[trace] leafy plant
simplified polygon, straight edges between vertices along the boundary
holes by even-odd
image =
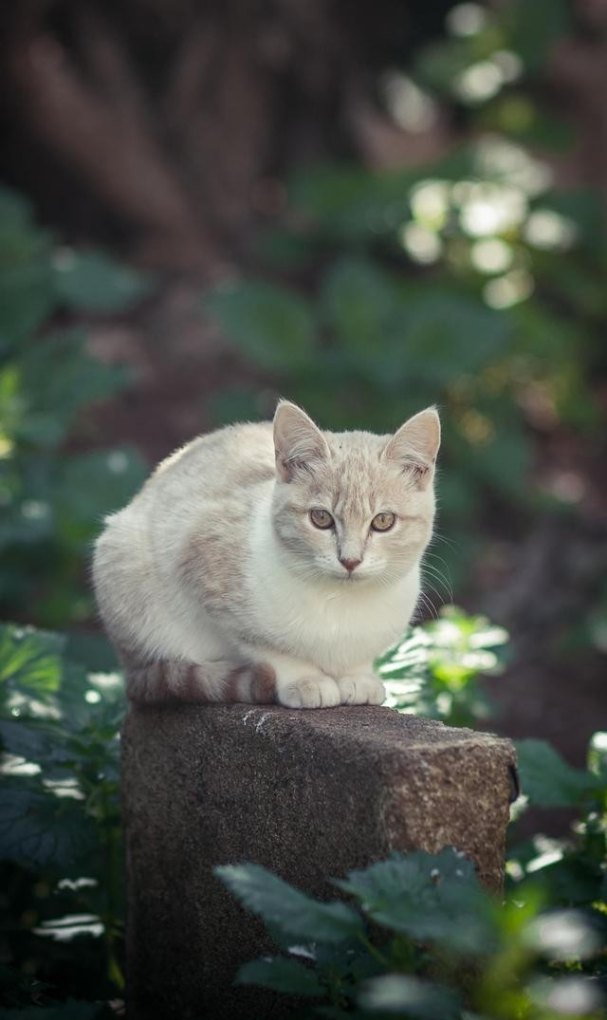
[[[122,928],[123,906],[121,837],[118,798],[118,732],[125,706],[121,676],[91,673],[65,656],[66,640],[54,634],[6,625],[0,627],[0,742],[4,751],[0,805],[0,865],[5,893],[2,909],[3,955],[15,972],[35,976],[13,989],[5,1005],[24,1005],[33,1000],[51,1005],[58,985],[62,994],[87,999],[93,986],[99,999],[122,987]],[[73,1004],[73,1018],[94,1016],[90,1004]]]
[[[569,906],[600,913],[607,943],[607,734],[598,731],[591,739],[588,756],[588,769],[572,769],[549,744],[539,740],[526,740],[517,742],[522,789],[529,804],[543,808],[567,807],[576,811],[577,817],[569,836],[551,839],[539,834],[527,842],[514,847],[506,867],[514,889],[530,881],[540,890],[545,901],[554,906]],[[599,970],[602,975],[607,975],[607,956],[604,954]]]
[[[66,443],[84,408],[115,394],[127,384],[128,376],[122,369],[105,365],[87,354],[83,331],[63,323],[68,312],[123,312],[148,293],[151,283],[135,272],[94,253],[61,250],[54,239],[35,224],[29,203],[13,192],[0,189],[0,506],[2,510],[0,541],[3,569],[0,584],[0,607],[12,616],[23,613],[28,619],[53,626],[87,617],[92,603],[83,583],[82,560],[102,515],[125,503],[145,477],[140,456],[130,449],[100,450],[84,453],[66,452]]]
[[[377,664],[378,671],[385,683],[387,697],[386,704],[399,710],[442,720],[450,725],[469,726],[492,715],[491,705],[479,682],[481,677],[498,674],[502,666],[504,647],[508,639],[508,632],[479,616],[469,616],[453,605],[442,609],[437,619],[411,629],[400,643],[384,655]]]
[[[607,796],[604,735],[596,734],[591,748],[589,770],[572,770],[544,743],[530,740],[519,745],[522,786],[532,804],[548,806],[569,805],[581,811],[573,836],[556,841],[539,836],[513,849],[508,864],[510,892],[506,905],[500,908],[478,887],[471,864],[450,850],[432,858],[422,854],[396,858],[351,875],[337,886],[355,901],[316,902],[253,864],[221,872],[243,902],[284,934],[283,955],[244,966],[240,979],[309,998],[338,1018],[346,1008],[368,1016],[460,1017],[465,1006],[474,1016],[547,1020],[558,1014],[545,1003],[575,991],[591,1002],[595,984],[567,985],[566,980],[601,978],[606,959],[594,952],[605,931]],[[5,751],[0,809],[0,868],[7,891],[3,915],[4,958],[11,967],[1,978],[6,1006],[39,1009],[65,997],[107,999],[121,988],[123,903],[118,802],[118,729],[125,707],[120,676],[94,673],[72,660],[66,640],[58,635],[12,626],[0,627],[0,741]],[[453,608],[436,621],[423,626],[382,661],[390,697],[411,711],[444,719],[472,721],[479,712],[477,684],[480,670],[496,669],[505,634],[482,618],[468,617]],[[73,1001],[74,1016],[95,1017],[96,1003]],[[459,978],[468,972],[478,974],[471,986]],[[305,955],[285,952],[293,944],[305,948]],[[593,1017],[595,1007],[571,1015]],[[569,948],[566,962],[561,961],[563,939]],[[554,966],[544,959],[556,953]]]
[[[569,972],[600,952],[600,930],[580,912],[545,910],[534,891],[500,905],[478,883],[472,863],[450,847],[437,854],[396,854],[333,884],[354,900],[353,906],[339,901],[319,903],[254,864],[217,867],[216,874],[239,900],[263,920],[282,953],[243,965],[236,978],[237,983],[252,984],[311,1000],[301,1016],[364,1017],[400,1016],[430,1020],[463,1020],[467,1018],[548,1020],[559,1015],[558,1001],[576,1003],[573,1008],[561,1010],[574,1017],[599,1017],[602,999],[594,980]],[[334,912],[340,911],[341,924],[337,929],[333,923]]]
[[[515,805],[518,817],[528,804],[541,808],[571,807],[579,813],[570,836],[552,840],[540,835],[513,848],[507,862],[507,894],[504,902],[491,898],[478,884],[472,864],[451,848],[436,855],[421,853],[394,856],[332,883],[356,902],[316,902],[257,865],[235,865],[218,868],[216,873],[239,900],[265,922],[281,953],[245,964],[235,980],[300,997],[308,1003],[298,1016],[367,1017],[397,1016],[433,1020],[555,1020],[562,1015],[597,1019],[603,1015],[607,976],[607,735],[597,732],[590,743],[588,769],[573,769],[543,740],[517,742],[523,798]],[[378,663],[387,685],[388,703],[404,711],[441,718],[452,724],[471,723],[486,711],[487,703],[477,701],[479,672],[496,672],[506,634],[482,618],[468,617],[450,606],[438,620],[416,629]]]

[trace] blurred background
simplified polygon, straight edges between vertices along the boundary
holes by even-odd
[[[483,1016],[552,1018],[553,1009],[538,1004],[521,911],[575,907],[596,925],[607,917],[607,733],[607,654],[606,287],[607,107],[607,0],[494,0],[488,3],[409,0],[220,0],[22,0],[0,6],[0,615],[0,739],[3,751],[0,814],[0,996],[3,1017],[91,1020],[122,1013],[124,908],[119,787],[119,731],[124,712],[123,684],[96,617],[89,578],[90,551],[105,514],[127,503],[157,461],[198,433],[230,421],[271,417],[279,394],[300,402],[322,427],[390,431],[427,404],[438,403],[443,421],[437,533],[427,557],[421,623],[384,664],[390,705],[457,725],[475,725],[516,737],[523,792],[508,856],[503,961],[493,964],[503,983]],[[605,983],[605,957],[587,962],[580,938],[574,970]],[[556,1013],[595,1018],[596,990],[583,1000]]]
[[[513,634],[508,671],[491,689],[501,711],[491,727],[511,735],[548,737],[575,765],[583,762],[588,738],[606,712],[605,657],[607,650],[607,476],[605,469],[607,250],[603,221],[607,184],[607,8],[606,0],[506,0],[483,4],[386,0],[365,4],[316,0],[24,0],[1,9],[0,204],[0,599],[3,618],[68,631],[71,651],[101,669],[111,664],[96,625],[86,561],[103,514],[126,503],[156,461],[199,432],[233,420],[271,417],[278,394],[300,402],[322,427],[391,430],[428,403],[438,403],[444,424],[438,532],[427,561],[427,595],[421,615],[433,615],[444,601],[487,615]]]

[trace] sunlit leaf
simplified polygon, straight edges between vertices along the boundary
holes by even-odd
[[[4,685],[4,697],[7,691],[22,690],[29,694],[43,698],[57,691],[60,682],[62,666],[60,657],[65,645],[65,639],[60,635],[30,628],[11,625],[0,625],[0,684]]]
[[[459,1020],[461,1007],[458,997],[450,990],[440,985],[416,977],[397,974],[387,974],[373,979],[366,984],[359,997],[359,1004],[367,1010],[372,1010],[382,1014],[396,1014],[421,1020]]]

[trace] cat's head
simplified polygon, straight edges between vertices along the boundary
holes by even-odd
[[[440,442],[440,420],[434,407],[414,415],[390,437],[366,432],[323,433],[304,411],[291,402],[280,401],[273,421],[277,477],[273,505],[274,529],[291,565],[302,575],[357,583],[394,581],[406,574],[419,560],[431,537],[435,507],[434,490],[434,466]]]

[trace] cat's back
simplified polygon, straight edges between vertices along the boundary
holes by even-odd
[[[271,423],[253,423],[225,427],[193,440],[161,462],[132,501],[124,508],[106,518],[104,529],[96,543],[93,561],[93,573],[98,599],[101,603],[105,581],[110,581],[109,601],[113,600],[117,576],[123,577],[125,585],[130,585],[134,577],[140,593],[150,588],[157,573],[165,575],[179,559],[192,533],[227,535],[230,540],[226,547],[225,554],[243,538],[252,507],[260,493],[272,485],[275,477],[274,449]]]
[[[274,451],[271,422],[262,422],[229,426],[196,438],[160,463],[145,485],[142,494],[148,500],[183,499],[219,500],[239,494],[245,500],[249,490],[263,483],[271,481],[275,476]]]

